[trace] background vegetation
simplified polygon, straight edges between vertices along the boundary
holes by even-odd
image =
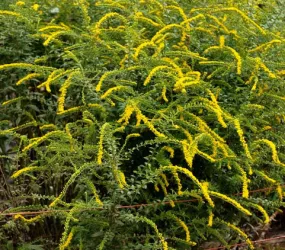
[[[284,142],[285,97],[284,76],[284,4],[280,1],[246,1],[222,3],[218,0],[206,1],[143,0],[139,1],[113,0],[33,1],[1,2],[0,19],[0,101],[0,154],[1,168],[0,240],[2,249],[197,249],[205,242],[215,240],[226,246],[244,240],[252,249],[252,227],[268,225],[272,214],[283,205],[283,192],[285,159]],[[269,192],[255,193],[250,191],[269,187]],[[28,216],[24,211],[46,211]],[[178,202],[187,199],[193,202]]]

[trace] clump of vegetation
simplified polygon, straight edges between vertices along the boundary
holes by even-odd
[[[250,249],[254,248],[250,238],[250,224],[268,224],[270,215],[283,205],[283,181],[285,173],[284,136],[284,93],[284,28],[274,20],[282,4],[271,0],[264,6],[227,3],[222,5],[215,1],[143,0],[139,1],[115,0],[29,1],[16,2],[0,11],[1,37],[0,80],[1,84],[0,97],[1,191],[3,190],[1,209],[13,217],[0,214],[1,222],[0,240],[3,247],[25,249],[43,249],[52,247],[62,249],[185,249],[194,248],[213,238],[226,246],[245,240]],[[270,188],[267,193],[250,192],[262,188]]]

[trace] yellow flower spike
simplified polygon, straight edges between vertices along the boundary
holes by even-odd
[[[56,69],[49,75],[47,80],[36,87],[38,88],[45,87],[47,92],[49,92],[50,94],[51,90],[50,87],[51,83],[58,79],[59,79],[64,76],[68,74],[73,72],[77,72],[78,75],[78,70],[72,69],[64,71],[61,69]]]
[[[203,10],[208,11],[212,13],[219,12],[231,11],[239,14],[245,21],[251,24],[256,28],[264,35],[266,34],[266,31],[251,19],[243,12],[237,8],[233,7],[228,7],[224,8],[213,8],[215,9],[211,8],[194,8],[190,11],[192,12],[199,11]]]
[[[261,68],[267,73],[269,77],[274,79],[277,78],[275,74],[269,70],[267,66],[260,60],[259,65],[260,65],[260,69]]]
[[[100,28],[103,23],[109,19],[111,19],[115,17],[123,21],[123,22],[127,22],[127,19],[125,17],[118,13],[114,12],[110,12],[110,13],[105,14],[96,24],[93,30],[93,31],[97,32],[95,31]]]
[[[250,53],[256,52],[259,51],[265,52],[266,50],[274,44],[281,44],[282,42],[281,40],[275,39],[271,41],[260,45],[257,47],[248,51]]]
[[[263,172],[262,171],[254,170],[254,174],[255,173],[260,176],[262,177],[268,182],[273,184],[276,183],[276,180],[275,180],[271,178]]]
[[[30,167],[26,167],[19,170],[14,173],[11,177],[13,179],[17,178],[24,173],[29,172],[36,171],[40,171],[44,169],[43,167],[33,166],[28,166]]]
[[[10,105],[8,104],[14,103],[18,101],[23,99],[23,97],[17,97],[6,101],[1,104],[3,106]]]
[[[205,199],[209,204],[212,207],[214,207],[214,204],[212,200],[209,195],[208,188],[200,183],[198,179],[194,176],[192,172],[185,168],[177,166],[169,165],[171,166],[164,166],[160,167],[159,171],[163,171],[167,170],[172,172],[173,171],[181,172],[182,173],[189,177],[201,190],[202,193]]]
[[[99,146],[97,158],[97,162],[100,166],[102,164],[103,152],[103,144],[105,133],[106,128],[109,126],[109,123],[104,123],[102,127],[101,126],[100,135],[99,142],[98,146]]]
[[[144,122],[144,123],[150,130],[151,131],[158,137],[161,137],[166,138],[166,136],[162,133],[155,129],[154,125],[150,122],[148,118],[142,114],[140,110],[136,107],[135,109],[137,116],[138,120],[140,120]]]
[[[222,49],[225,45],[225,37],[224,36],[220,36],[220,46]]]
[[[155,27],[160,27],[161,25],[148,18],[144,16],[143,15],[141,12],[137,12],[134,17],[139,20],[144,21],[144,22],[149,24]]]
[[[128,106],[127,104],[125,110],[123,114],[119,120],[116,122],[120,123],[124,122],[123,124],[124,126],[128,125],[129,121],[130,118],[132,114],[135,110],[135,108],[131,105],[128,104]]]
[[[75,71],[71,73],[61,87],[59,91],[61,92],[61,93],[58,99],[58,111],[56,112],[60,113],[64,111],[64,107],[65,99],[67,93],[67,89],[70,87],[72,80],[74,76],[80,74],[80,72],[79,71]]]
[[[152,227],[157,235],[160,241],[162,246],[162,250],[168,250],[168,245],[166,241],[163,236],[159,231],[156,224],[151,220],[145,217],[141,216],[140,218],[139,216],[139,220],[146,223]]]
[[[162,178],[166,187],[170,186],[169,185],[169,181],[168,183],[167,176],[163,173],[160,174],[160,175]]]
[[[163,61],[167,63],[173,67],[180,78],[183,78],[184,76],[182,69],[171,59],[167,57],[163,57],[162,60]],[[197,74],[201,73],[196,71],[196,73],[192,72],[192,74],[196,74],[197,77]]]
[[[265,144],[271,149],[272,153],[272,158],[274,162],[281,165],[281,166],[285,166],[285,164],[280,162],[276,148],[275,144],[271,141],[266,139],[263,139],[255,141],[255,143],[263,143]]]
[[[61,245],[60,246],[60,250],[63,250],[67,248],[70,244],[72,240],[74,235],[73,231],[72,230],[68,235],[66,241]]]
[[[191,238],[190,236],[190,232],[188,227],[185,222],[181,220],[181,219],[174,215],[169,213],[168,215],[169,217],[174,219],[177,223],[178,225],[182,227],[185,232],[185,240],[186,242],[190,242]]]
[[[43,31],[54,29],[59,30],[57,29],[62,30],[66,30],[64,31],[70,30],[70,27],[66,26],[65,24],[61,23],[61,25],[49,25],[44,27],[38,30],[41,32],[45,32]]]
[[[165,26],[161,29],[152,37],[151,42],[154,42],[155,44],[156,41],[161,35],[162,34],[166,31],[168,31],[174,28],[178,28],[183,31],[181,32],[184,33],[185,33],[184,29],[181,25],[177,24],[170,24]],[[182,37],[183,38],[184,38],[183,34]]]
[[[205,19],[205,15],[201,14],[199,14],[195,16],[190,18],[184,19],[184,21],[180,23],[180,25],[184,25],[184,24],[199,20],[199,19],[203,19],[204,20]],[[193,29],[192,27],[191,29]]]
[[[101,89],[103,81],[111,75],[115,73],[117,73],[116,69],[115,71],[109,71],[104,73],[101,77],[95,89],[97,93],[98,92],[102,90]]]
[[[75,112],[81,111],[83,107],[84,106],[80,106],[76,107],[70,108],[61,112],[58,112],[57,115],[61,115],[68,114]]]
[[[167,103],[169,101],[166,96],[167,89],[166,86],[163,86],[162,93],[162,99]]]
[[[16,86],[17,86],[25,82],[26,81],[30,80],[37,77],[41,76],[41,74],[36,73],[32,73],[27,75],[26,76],[19,80],[18,81],[16,84]]]
[[[181,7],[172,5],[166,6],[167,9],[170,9],[177,10],[180,14],[184,21],[182,22],[188,23],[188,18],[184,11]],[[188,31],[190,30],[190,26],[189,23],[186,27],[186,30]]]
[[[236,129],[240,139],[240,141],[244,149],[245,153],[248,158],[252,160],[252,157],[248,148],[248,146],[244,138],[243,134],[243,130],[241,128],[240,123],[238,119],[234,119],[234,125]]]
[[[17,1],[16,4],[16,6],[24,6],[25,4],[25,2],[21,1]]]
[[[172,169],[171,172],[177,184],[177,189],[178,187],[177,193],[178,195],[182,195],[183,194],[182,190],[182,186],[181,181],[178,174],[175,170]]]
[[[118,170],[116,171],[118,172],[119,184],[120,188],[123,189],[126,185],[127,187],[127,182],[126,182],[124,173],[122,171]]]
[[[264,223],[267,224],[270,222],[270,218],[268,214],[265,209],[261,206],[257,204],[253,203],[249,203],[249,207],[250,206],[256,209],[260,212],[261,212],[264,218]]]
[[[35,69],[50,70],[55,70],[55,68],[51,67],[43,66],[39,66],[27,63],[10,63],[12,64],[8,64],[0,65],[0,70],[4,70],[8,69],[17,68],[30,69],[37,70]],[[0,13],[1,15],[1,10]]]
[[[174,156],[174,149],[168,146],[164,146],[162,149],[166,151],[170,154],[170,158],[173,158]]]
[[[0,15],[9,15],[19,17],[23,17],[18,13],[10,11],[0,10]]]
[[[40,220],[42,217],[43,216],[39,215],[29,219],[26,218],[20,214],[18,214],[14,216],[15,221],[16,219],[20,219],[27,223],[32,223]]]
[[[111,94],[114,92],[116,92],[124,89],[128,89],[128,87],[124,86],[118,86],[110,88],[101,96],[101,99],[105,99]]]
[[[48,36],[44,43],[43,44],[44,46],[48,46],[50,43],[50,42],[54,40],[58,37],[62,35],[66,34],[67,31],[65,30],[63,31],[58,31],[54,32]]]
[[[249,216],[253,215],[252,214],[250,211],[245,208],[239,203],[235,200],[223,194],[216,192],[212,191],[208,191],[208,193],[212,196],[219,198],[232,205],[238,209],[240,211]]]
[[[157,184],[155,184],[154,187],[156,192],[159,192],[160,190]]]
[[[214,215],[211,209],[209,212],[208,222],[208,226],[211,227],[212,227],[213,223],[213,219]]]
[[[228,222],[226,222],[222,220],[219,219],[218,221],[224,224],[230,228],[234,231],[236,232],[244,238],[246,239],[246,243],[248,244],[249,248],[253,250],[254,248],[253,244],[246,234],[247,233],[244,233],[241,229],[234,225]]]
[[[52,124],[46,124],[41,126],[40,125],[40,130],[53,129],[57,129],[56,125]]]
[[[151,41],[146,41],[148,42],[145,42],[141,44],[135,49],[134,58],[136,60],[138,60],[138,57],[141,51],[146,48],[149,47],[156,47],[155,43]]]
[[[211,19],[220,26],[223,30],[225,32],[228,34],[230,33],[229,29],[216,17],[212,15],[207,14],[206,17],[210,18]]]
[[[34,4],[32,7],[33,10],[38,11],[40,7],[40,5],[38,4]]]
[[[53,131],[49,132],[43,136],[38,138],[31,143],[29,144],[24,148],[23,148],[22,152],[26,152],[27,151],[33,147],[40,144],[41,143],[46,140],[50,137],[54,136],[55,135],[61,135],[65,133],[62,131],[56,130],[58,131]]]
[[[283,192],[282,188],[280,184],[277,184],[276,189],[277,192],[279,197],[280,201],[283,201]]]
[[[166,186],[160,178],[159,177],[158,182],[160,185],[163,192],[166,197],[168,194]],[[175,203],[171,200],[169,200],[169,203],[171,207],[175,207]]]
[[[68,139],[69,137],[71,152],[74,152],[74,140],[71,133],[70,126],[72,125],[71,123],[67,123],[65,127],[65,131],[67,135]]]
[[[145,86],[150,82],[152,78],[156,73],[156,72],[167,69],[170,70],[171,70],[171,68],[167,66],[158,66],[154,68],[150,71],[150,72],[145,80],[143,85]]]
[[[186,140],[184,140],[180,143],[182,144],[182,149],[184,156],[185,159],[190,169],[191,168],[192,168],[193,161],[194,157],[197,152],[198,148],[197,147],[197,142],[195,141],[189,144]]]

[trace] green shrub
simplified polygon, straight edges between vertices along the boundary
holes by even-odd
[[[41,248],[55,247],[77,249],[186,249],[199,247],[203,242],[215,239],[226,245],[245,240],[252,249],[249,224],[269,223],[269,215],[283,204],[283,179],[285,174],[284,137],[284,32],[280,23],[273,21],[281,8],[281,3],[270,1],[262,8],[258,4],[248,7],[242,3],[237,6],[230,2],[224,6],[215,1],[173,1],[145,0],[137,1],[48,1],[41,0],[36,4],[31,1],[19,2],[0,12],[1,34],[1,76],[0,139],[3,164],[1,186],[5,193],[2,209],[15,215],[10,219],[0,216],[4,226],[0,235],[3,247],[9,244],[26,249],[25,242]],[[47,211],[27,217],[22,211]],[[250,191],[270,187],[268,193],[254,193]]]

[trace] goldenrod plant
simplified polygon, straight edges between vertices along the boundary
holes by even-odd
[[[273,0],[262,5],[257,1],[222,1],[142,0],[133,1],[127,0],[25,0],[3,5],[0,11],[0,103],[0,140],[1,180],[0,185],[3,213],[0,217],[2,227],[0,233],[1,249],[11,245],[21,250],[27,244],[44,249],[198,249],[203,243],[214,239],[226,247],[244,240],[253,250],[249,225],[270,224],[270,215],[283,205],[285,166],[284,144],[285,98],[284,27],[276,19],[285,3]],[[254,191],[268,187],[268,193]],[[7,218],[6,213],[15,215]]]

